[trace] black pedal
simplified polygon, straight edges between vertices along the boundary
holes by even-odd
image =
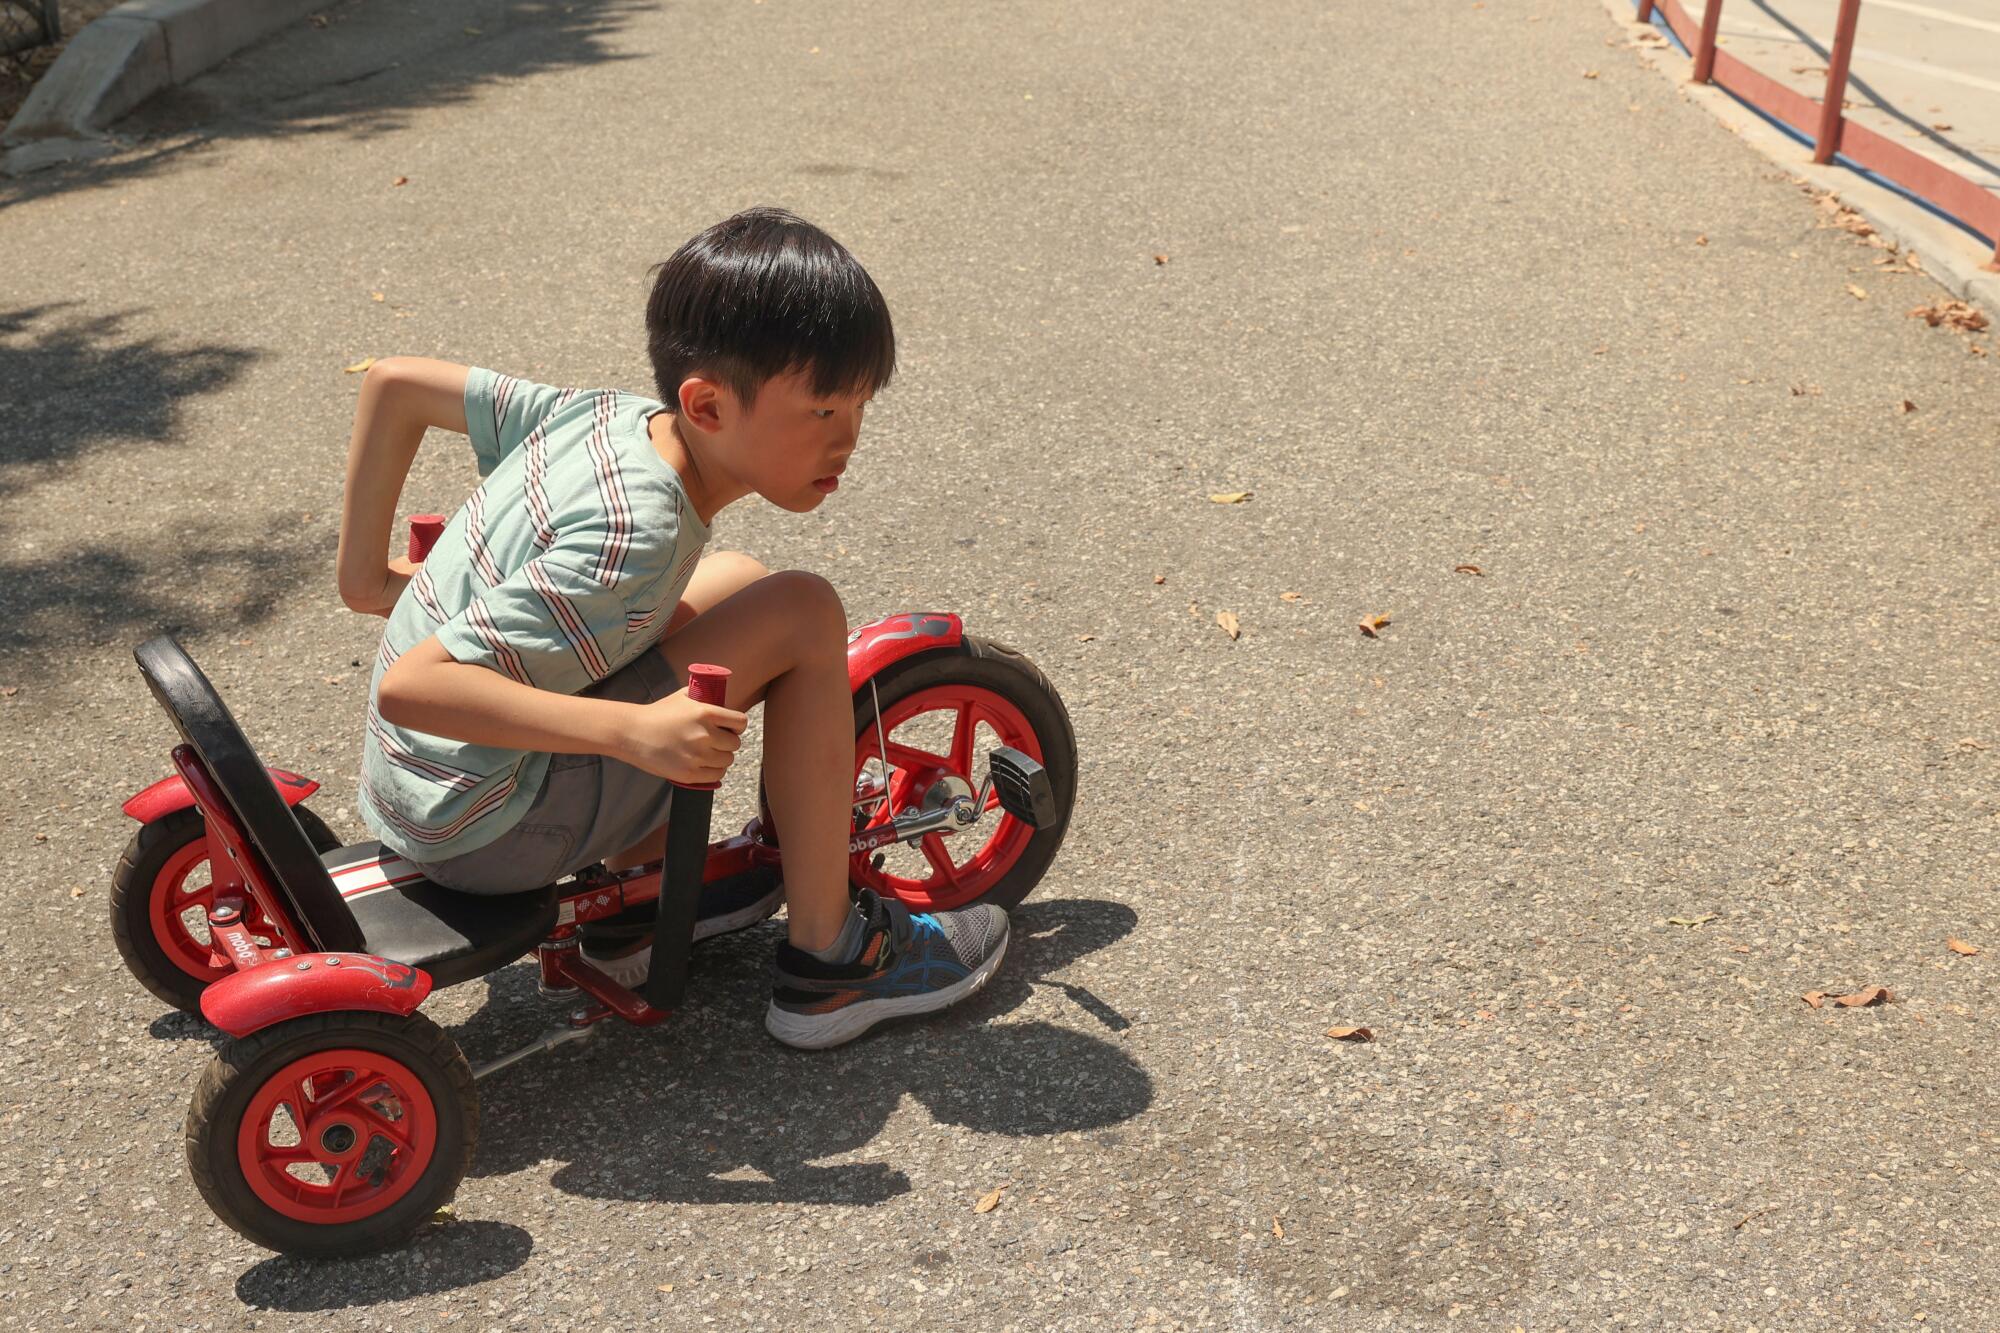
[[[1044,766],[1017,750],[1003,746],[991,753],[990,774],[1001,805],[1008,813],[1037,829],[1053,825],[1057,817],[1056,801],[1051,780]]]

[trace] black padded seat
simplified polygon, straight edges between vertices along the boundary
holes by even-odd
[[[524,955],[547,936],[557,920],[558,902],[554,886],[513,894],[475,895],[449,889],[425,879],[413,864],[374,840],[325,853],[325,868],[363,934],[365,952],[423,969],[438,987],[450,986],[496,971]]]

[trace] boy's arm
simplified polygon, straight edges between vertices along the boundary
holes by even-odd
[[[377,362],[365,375],[358,399],[348,457],[337,563],[339,592],[345,605],[357,611],[386,615],[399,597],[414,568],[407,560],[386,560],[396,507],[407,474],[426,429],[433,426],[467,433],[464,400],[468,367],[426,358],[394,357]]]
[[[550,753],[587,753],[619,758],[621,738],[630,731],[637,704],[537,689],[484,666],[455,661],[433,634],[398,658],[377,685],[376,707],[383,719],[394,725],[483,746]]]
[[[719,782],[731,764],[748,718],[740,711],[692,701],[684,689],[650,705],[548,691],[515,681],[485,666],[455,661],[433,634],[397,659],[377,684],[376,709],[392,725],[494,748],[607,756],[670,780],[685,782]]]

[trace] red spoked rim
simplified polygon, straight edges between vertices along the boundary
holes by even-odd
[[[376,1215],[404,1197],[421,1177],[434,1155],[438,1130],[436,1110],[428,1090],[412,1070],[396,1058],[371,1050],[341,1048],[317,1052],[293,1061],[268,1079],[254,1094],[238,1129],[237,1156],[243,1176],[259,1200],[286,1217],[311,1223],[338,1224]]]
[[[219,891],[245,896],[244,913],[249,931],[278,945],[280,934],[254,901],[242,893],[240,884],[215,879],[216,869],[210,864],[210,884],[188,888],[189,877],[211,860],[206,836],[201,836],[177,849],[158,873],[149,894],[149,914],[154,940],[170,962],[187,974],[207,984],[229,974],[232,968],[212,965],[210,944],[193,933],[185,914],[196,908],[204,922]]]
[[[881,720],[887,740],[888,802],[854,823],[857,829],[888,822],[896,812],[906,812],[939,777],[957,777],[976,792],[982,778],[973,773],[979,725],[990,727],[1001,745],[1019,750],[1039,763],[1044,758],[1039,739],[1023,712],[1003,695],[979,686],[948,683],[919,691],[885,708]],[[854,882],[923,911],[949,910],[975,901],[998,883],[1024,852],[1036,830],[1005,811],[981,843],[979,829],[952,835],[928,833],[918,843],[929,871],[921,878],[900,875],[888,866],[876,870],[870,853],[852,857],[851,872]],[[954,714],[949,753],[939,754],[897,741],[897,729],[923,714]],[[854,777],[857,783],[870,760],[882,757],[872,725],[858,738]],[[998,794],[989,794],[982,814],[999,808]]]

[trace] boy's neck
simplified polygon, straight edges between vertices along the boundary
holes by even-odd
[[[711,525],[716,514],[727,505],[749,493],[750,488],[727,476],[713,457],[703,458],[709,452],[705,441],[698,447],[691,448],[680,432],[678,414],[662,411],[651,416],[647,423],[650,440],[657,454],[680,478],[682,487],[704,527]]]

